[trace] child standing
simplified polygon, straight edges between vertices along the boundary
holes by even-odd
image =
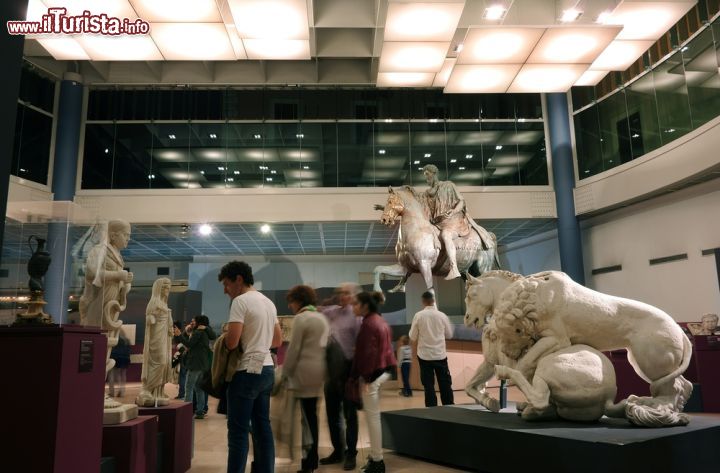
[[[403,385],[403,388],[400,393],[405,397],[409,397],[413,395],[409,379],[412,360],[412,348],[410,345],[409,337],[407,335],[403,335],[398,340],[398,346],[397,357],[400,364],[400,368]]]

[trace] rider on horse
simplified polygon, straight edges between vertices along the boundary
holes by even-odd
[[[451,181],[441,181],[437,179],[438,168],[431,163],[422,168],[425,177],[430,187],[421,195],[428,210],[430,222],[440,230],[440,237],[450,263],[450,269],[445,279],[450,280],[461,276],[456,263],[456,249],[453,240],[458,237],[462,237],[468,234],[471,230],[475,230],[479,235],[483,249],[490,249],[493,245],[492,238],[486,230],[475,223],[472,218],[468,215],[464,200]]]

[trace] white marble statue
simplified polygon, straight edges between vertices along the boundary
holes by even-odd
[[[432,276],[445,276],[449,279],[459,276],[459,272],[469,271],[475,274],[481,274],[497,264],[497,246],[495,235],[478,226],[466,213],[463,199],[455,204],[461,208],[457,212],[448,210],[437,216],[433,216],[441,207],[439,202],[435,202],[425,193],[419,193],[409,186],[398,188],[389,188],[388,202],[384,206],[376,204],[375,208],[383,211],[381,222],[388,226],[393,226],[399,218],[400,224],[396,246],[397,265],[375,267],[375,290],[380,291],[379,282],[382,274],[401,276],[401,280],[392,291],[403,291],[407,279],[411,274],[419,272],[424,279],[426,288],[432,291],[433,285]],[[447,193],[436,190],[433,196],[439,199]],[[446,252],[448,242],[453,242],[451,253]],[[442,183],[452,185],[448,180]]]
[[[576,344],[584,344],[598,350],[628,349],[628,359],[638,375],[650,383],[651,397],[630,396],[627,400],[626,415],[632,423],[645,426],[686,425],[689,420],[682,410],[692,391],[692,384],[682,376],[689,363],[691,352],[690,341],[671,317],[659,309],[637,301],[606,295],[589,289],[576,283],[563,272],[549,271],[517,279],[499,278],[494,274],[469,280],[473,292],[468,297],[477,299],[469,301],[465,324],[477,326],[491,312],[503,353],[511,359],[519,360],[515,368],[527,379],[532,379],[536,368],[543,357]]]
[[[564,348],[541,357],[538,363],[531,382],[519,371],[507,366],[496,366],[496,374],[499,379],[511,379],[528,400],[527,404],[518,403],[518,408],[524,420],[552,420],[558,418],[575,421],[595,421],[604,416],[625,418],[626,402],[614,403],[614,399],[617,393],[615,373],[611,361],[599,351],[589,346],[577,344]]]
[[[165,406],[169,404],[170,397],[164,392],[164,385],[172,380],[172,369],[171,365],[172,353],[173,319],[168,304],[168,298],[171,286],[171,280],[167,278],[158,278],[153,284],[151,298],[146,309],[146,316],[142,372],[141,374],[142,388],[136,399],[136,404],[141,407]]]
[[[692,322],[686,324],[692,335],[716,335],[720,334],[720,329],[718,326],[718,314],[707,313],[702,316],[700,323]]]
[[[121,312],[125,310],[127,303],[127,295],[131,288],[133,274],[124,269],[124,262],[120,251],[128,246],[130,235],[130,223],[120,220],[113,220],[108,223],[107,240],[95,245],[88,254],[85,264],[85,282],[84,291],[79,302],[79,309],[82,325],[101,327],[108,338],[106,358],[106,376],[115,363],[110,357],[111,349],[117,345],[120,329],[123,322],[119,318]],[[132,409],[106,396],[104,423],[122,422],[137,415],[137,408],[133,404]]]

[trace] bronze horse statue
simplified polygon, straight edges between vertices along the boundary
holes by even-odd
[[[407,279],[413,273],[421,273],[428,290],[433,290],[433,276],[446,276],[451,268],[439,236],[441,230],[430,222],[429,211],[422,197],[410,185],[400,188],[389,188],[389,194],[380,222],[391,227],[399,218],[400,224],[396,246],[397,264],[388,266],[377,266],[374,270],[374,290],[380,291],[380,278],[382,274],[400,277],[400,281],[390,292],[404,292]],[[478,226],[466,216],[464,224],[466,228],[459,229],[458,234],[463,235],[455,239],[457,265],[460,272],[477,276],[498,265],[497,244],[495,235]],[[375,206],[379,211],[381,206]]]

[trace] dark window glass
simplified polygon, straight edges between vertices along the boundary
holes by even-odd
[[[677,52],[652,71],[658,106],[658,117],[660,125],[662,143],[667,143],[683,135],[692,129],[690,106],[688,98],[688,92],[681,52]]]
[[[16,127],[12,165],[12,173],[20,177],[42,184],[47,185],[53,118],[29,107],[19,105],[16,114]]]
[[[155,184],[165,178],[161,174],[152,169],[151,162],[151,157],[153,146],[153,137],[149,124],[117,124],[115,135],[113,178],[113,188],[124,189],[138,189],[154,187],[168,187]]]
[[[85,130],[85,136],[83,160],[83,167],[81,188],[86,189],[112,189],[113,175],[114,168],[113,163],[115,151],[115,124],[87,124]]]
[[[18,96],[20,100],[53,114],[54,105],[55,81],[46,78],[38,74],[31,65],[27,63],[23,63],[19,92]]]
[[[681,51],[683,61],[688,94],[691,109],[692,127],[696,128],[715,118],[720,110],[720,94],[717,89],[720,85],[720,78],[718,66],[716,46],[713,42],[712,29],[706,29],[684,47]]]

